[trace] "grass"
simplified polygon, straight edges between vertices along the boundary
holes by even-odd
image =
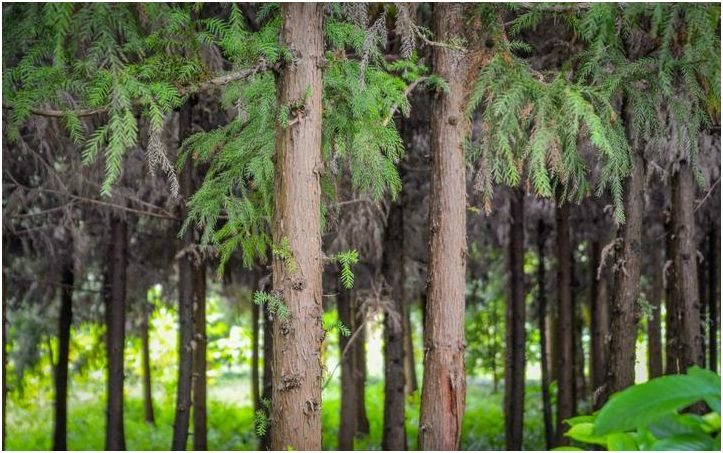
[[[208,445],[210,450],[253,450],[258,448],[253,429],[253,410],[249,403],[249,380],[237,377],[220,379],[209,386],[208,418]],[[503,392],[492,393],[488,380],[469,379],[461,445],[463,450],[504,450],[504,427],[502,406]],[[131,383],[127,392],[125,406],[125,424],[127,448],[131,450],[166,450],[170,447],[174,412],[173,393],[165,389],[154,388],[156,427],[144,422],[142,401],[137,386]],[[104,400],[96,395],[104,395],[103,381],[73,386],[69,402],[68,446],[70,450],[102,450],[104,446]],[[52,401],[46,393],[33,401],[18,402],[18,398],[10,398],[8,405],[6,448],[10,450],[47,450],[51,448],[52,428]],[[355,440],[355,450],[380,450],[383,425],[383,381],[370,377],[366,390],[366,405],[370,426],[370,434]],[[539,392],[536,383],[528,382],[525,409],[524,448],[532,450],[544,449]],[[323,449],[336,450],[339,421],[339,388],[335,381],[324,391],[322,412],[323,434]],[[409,449],[416,449],[419,403],[419,397],[415,394],[407,400],[407,432]]]

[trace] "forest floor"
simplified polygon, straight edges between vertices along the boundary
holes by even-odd
[[[253,450],[259,448],[253,428],[253,408],[248,404],[249,382],[247,378],[237,376],[218,379],[209,386],[208,417],[208,450]],[[491,382],[480,379],[469,379],[466,410],[463,425],[462,448],[466,450],[504,450],[504,433],[502,403],[503,395],[502,388],[493,394]],[[125,427],[128,450],[168,450],[172,432],[174,408],[172,389],[154,388],[156,427],[143,422],[143,406],[138,386],[132,383],[128,386],[125,407]],[[104,400],[93,395],[104,395],[104,386],[101,381],[84,383],[71,387],[69,404],[68,447],[72,450],[102,450],[104,441]],[[6,448],[10,450],[47,450],[51,448],[52,430],[52,393],[30,401],[19,402],[13,397],[8,403]],[[370,426],[369,435],[356,439],[355,448],[359,450],[380,450],[383,419],[383,381],[371,378],[366,388],[366,405]],[[544,450],[544,439],[541,416],[539,384],[530,380],[527,385],[525,419],[525,450]],[[323,394],[323,449],[335,450],[339,420],[339,386],[333,381]],[[419,401],[418,393],[408,398],[407,411],[407,432],[410,449],[416,448]]]

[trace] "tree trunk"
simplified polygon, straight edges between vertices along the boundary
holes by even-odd
[[[631,156],[632,167],[630,176],[625,179],[624,205],[626,218],[625,222],[618,230],[620,246],[616,251],[615,281],[611,312],[610,341],[606,385],[603,402],[613,394],[633,385],[635,381],[635,355],[639,314],[638,299],[640,291],[640,283],[642,240],[642,228],[644,209],[644,194],[645,172],[643,158],[639,151],[634,149]],[[623,105],[624,121],[628,130],[633,126],[628,107]]]
[[[546,287],[545,254],[546,228],[544,223],[541,219],[538,224],[538,256],[537,279],[538,326],[540,333],[540,353],[542,405],[546,450],[553,448],[553,439],[554,435],[552,419],[551,401],[549,388],[550,382],[548,358],[547,317],[547,298]]]
[[[574,251],[577,250],[577,243],[573,240],[571,244],[571,256],[570,260],[573,301],[573,307],[574,311],[573,316],[574,321],[573,332],[574,353],[573,358],[574,381],[573,404],[573,412],[577,413],[577,402],[585,397],[586,391],[584,352],[582,341],[584,322],[582,314],[582,303],[579,296],[579,288],[580,284],[576,272],[576,264]]]
[[[321,450],[321,346],[324,335],[321,319],[322,313],[322,268],[319,176],[322,166],[321,148],[322,122],[322,78],[321,61],[323,57],[323,5],[308,3],[285,3],[280,6],[283,20],[280,43],[291,48],[294,54],[294,64],[284,67],[277,79],[278,105],[290,105],[306,98],[304,108],[289,114],[299,121],[287,127],[278,124],[276,137],[273,239],[277,246],[287,245],[292,255],[293,266],[289,266],[276,255],[273,260],[273,287],[288,309],[289,317],[274,323],[274,345],[271,447],[275,450]]]
[[[513,189],[510,203],[511,216],[509,246],[510,298],[506,308],[506,328],[505,393],[504,397],[505,413],[505,437],[507,450],[522,450],[525,383],[525,308],[524,267],[524,192],[520,189]]]
[[[574,309],[572,297],[571,278],[571,250],[569,224],[569,204],[561,199],[561,191],[559,187],[555,215],[556,224],[557,280],[557,310],[556,341],[558,350],[557,363],[557,389],[556,446],[568,445],[569,441],[564,435],[567,425],[563,422],[574,415],[574,348],[573,335]]]
[[[349,350],[345,357],[344,353],[351,338],[339,333],[339,359],[341,363],[340,378],[341,382],[340,399],[340,422],[338,434],[338,450],[343,451],[353,450],[356,427],[356,418],[357,414],[356,405],[357,400],[355,394],[357,390],[354,373],[353,358],[353,351]],[[350,292],[339,284],[338,286],[337,305],[339,321],[354,331]],[[348,348],[353,349],[353,346]]]
[[[61,303],[59,318],[59,325],[58,342],[59,348],[58,359],[55,369],[55,422],[53,444],[53,449],[61,451],[67,450],[67,409],[68,387],[68,373],[70,338],[72,322],[72,303],[74,280],[74,272],[72,259],[68,258],[63,270],[62,278]]]
[[[663,375],[662,362],[661,314],[661,305],[663,289],[663,265],[661,252],[655,243],[650,252],[650,262],[651,282],[650,301],[652,312],[648,320],[647,328],[648,344],[648,378],[651,379]]]
[[[7,343],[7,332],[8,328],[7,315],[7,282],[8,280],[5,266],[6,262],[4,260],[2,283],[2,367],[2,409],[2,450],[5,450],[7,402],[8,397],[7,378],[7,358],[8,354]]]
[[[261,409],[260,378],[259,360],[260,356],[259,329],[259,322],[261,307],[255,303],[252,302],[251,307],[252,321],[252,386],[251,390],[254,403],[254,410],[257,411]]]
[[[688,162],[681,162],[679,170],[673,175],[672,196],[673,264],[675,279],[673,287],[677,318],[672,335],[676,338],[677,353],[673,365],[674,373],[685,373],[689,367],[697,363],[702,340],[698,323],[700,318],[699,311],[697,269],[696,261],[697,255],[694,237],[694,229],[695,225],[693,208],[695,191],[692,170]]]
[[[262,403],[265,412],[268,412],[269,404],[272,398],[272,389],[273,381],[272,374],[273,352],[273,322],[268,310],[264,308],[262,317],[263,333],[263,355],[264,361],[263,366],[262,399]],[[260,450],[270,450],[270,429],[260,438]]]
[[[673,265],[675,253],[672,214],[671,211],[665,222],[666,249],[666,262],[664,267],[665,287],[666,298],[665,341],[666,355],[665,374],[674,374],[678,373],[678,355],[679,351],[678,342],[681,341],[677,337],[679,330],[678,324],[680,316],[678,312],[680,305],[677,300],[676,281],[675,267]]]
[[[598,269],[601,263],[602,246],[599,239],[593,239],[590,246],[590,259],[591,265],[590,272],[591,288],[590,292],[591,314],[591,360],[592,402],[595,409],[602,408],[602,394],[606,378],[609,324],[608,280],[605,274],[607,269],[603,269],[598,279]]]
[[[708,332],[709,338],[708,345],[709,359],[708,366],[712,371],[717,372],[718,358],[717,332],[719,327],[718,317],[720,308],[718,304],[720,299],[719,285],[720,273],[720,233],[715,225],[711,225],[708,234],[708,287],[709,319]]]
[[[207,367],[206,348],[207,343],[206,330],[206,264],[201,262],[193,265],[194,287],[194,343],[192,404],[193,408],[193,451],[207,451],[207,412],[206,408],[207,386],[206,371]]]
[[[155,426],[155,419],[152,394],[152,384],[150,358],[149,333],[149,309],[151,304],[145,299],[142,304],[141,340],[142,346],[142,364],[143,372],[142,381],[144,400],[144,417],[146,422]]]
[[[438,90],[432,103],[431,126],[431,154],[432,158],[430,208],[429,280],[424,329],[424,370],[420,414],[419,445],[422,450],[454,450],[459,447],[465,396],[464,333],[466,258],[466,190],[464,144],[469,128],[464,112],[472,83],[488,56],[484,49],[478,22],[468,23],[464,4],[435,4],[433,11],[433,20],[437,39],[443,42],[469,35],[469,47],[465,53],[439,46],[433,49],[433,69],[447,82],[448,90]]]
[[[366,409],[366,383],[367,379],[366,358],[366,327],[360,311],[360,302],[354,297],[352,297],[352,312],[354,317],[353,326],[353,330],[360,329],[358,336],[351,348],[354,383],[355,393],[354,391],[356,414],[356,424],[355,435],[362,436],[369,434],[370,427]]]
[[[406,450],[405,413],[405,339],[403,323],[405,315],[404,298],[404,227],[403,208],[401,204],[393,203],[388,216],[386,229],[382,273],[386,276],[392,300],[391,312],[385,314],[384,325],[384,384],[384,423],[382,439],[382,449],[387,450]]]
[[[706,368],[707,350],[707,343],[706,345],[707,334],[706,330],[708,323],[708,308],[709,304],[707,300],[707,276],[704,270],[707,265],[707,256],[704,256],[702,260],[697,260],[698,272],[698,282],[697,286],[698,290],[699,310],[699,320],[698,325],[700,336],[700,343],[699,354],[697,362],[698,366],[702,368]],[[696,244],[696,249],[704,250],[708,238],[704,238],[701,242]]]
[[[418,390],[418,381],[416,371],[416,367],[414,355],[413,334],[413,327],[411,323],[411,306],[407,305],[405,301],[403,324],[405,340],[404,346],[405,346],[404,354],[405,360],[405,395],[411,395]]]
[[[186,450],[189,431],[191,403],[194,345],[194,292],[193,257],[191,249],[193,245],[193,230],[188,228],[178,242],[178,308],[179,324],[178,347],[178,373],[175,414],[171,450]],[[181,110],[179,120],[179,141],[190,135],[192,124],[192,106],[187,104]],[[191,195],[193,188],[191,163],[187,162],[180,175],[180,187],[181,195],[187,200]],[[185,219],[187,215],[186,201],[182,201],[179,218]]]
[[[113,215],[110,220],[110,242],[108,252],[105,292],[106,340],[108,370],[105,450],[125,450],[125,439],[123,419],[125,320],[127,248],[127,222]]]

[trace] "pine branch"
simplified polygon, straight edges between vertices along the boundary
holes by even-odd
[[[419,84],[428,80],[430,76],[422,76],[413,82],[405,89],[404,94],[405,98],[408,97],[411,93]],[[393,118],[394,114],[399,110],[399,104],[395,104],[390,108],[389,113],[382,123],[382,126],[386,126]]]

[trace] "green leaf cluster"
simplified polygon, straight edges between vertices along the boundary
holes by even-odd
[[[256,291],[254,294],[254,303],[261,306],[266,305],[266,307],[270,313],[276,316],[283,321],[289,319],[289,311],[287,306],[285,305],[280,297],[274,294],[263,291]]]

